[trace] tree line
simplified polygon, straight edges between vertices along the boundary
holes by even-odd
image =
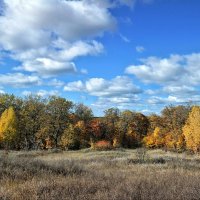
[[[37,149],[48,149],[57,148],[74,150],[84,148],[93,148],[98,147],[117,148],[121,147],[126,148],[135,148],[143,146],[150,148],[159,148],[182,151],[185,150],[196,152],[200,150],[200,107],[188,105],[186,106],[181,105],[177,106],[168,106],[163,109],[160,115],[153,114],[146,116],[143,114],[129,110],[121,111],[116,108],[111,108],[104,111],[104,117],[95,117],[91,109],[83,104],[76,104],[63,98],[55,96],[51,96],[47,98],[32,95],[24,98],[17,97],[13,95],[3,94],[0,97],[0,149],[28,150]]]

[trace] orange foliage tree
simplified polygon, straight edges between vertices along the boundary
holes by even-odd
[[[87,127],[87,131],[90,139],[90,145],[92,146],[95,142],[100,140],[105,139],[106,135],[105,137],[105,132],[104,128],[105,128],[103,123],[101,119],[95,118],[96,119],[91,120]]]

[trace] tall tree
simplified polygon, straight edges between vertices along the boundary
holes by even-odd
[[[148,116],[149,125],[148,130],[148,134],[152,134],[157,127],[160,128],[162,128],[163,130],[164,126],[164,122],[162,117],[158,115],[154,114],[150,114],[152,115]]]
[[[93,118],[95,119],[91,120],[87,126],[87,130],[90,141],[91,141],[95,142],[99,140],[106,139],[106,135],[105,128],[104,124],[100,118]]]
[[[78,136],[80,143],[80,148],[84,148],[89,147],[89,143],[90,139],[86,124],[84,121],[79,121],[73,124],[75,124],[75,128],[74,126],[77,136],[78,134]]]
[[[20,142],[21,148],[30,149],[37,148],[36,137],[36,135],[40,129],[42,124],[41,123],[41,115],[42,117],[45,109],[45,100],[43,99],[39,96],[35,96],[31,95],[31,96],[26,97],[23,102],[22,108],[20,112],[19,128],[20,134]]]
[[[117,127],[117,123],[119,119],[120,112],[118,108],[111,108],[104,111],[105,114],[104,117],[104,122],[106,129],[106,137],[107,137],[106,139],[111,141],[113,140],[115,135],[116,135]]]
[[[17,137],[17,118],[14,111],[13,107],[10,107],[4,111],[1,116],[0,121],[0,141],[3,142],[6,147],[6,148],[13,147],[15,140]]]
[[[121,146],[130,148],[137,147],[141,145],[141,141],[144,136],[147,135],[148,126],[149,126],[148,118],[142,114],[140,113],[133,112],[129,110],[127,110],[122,112],[121,111],[120,116],[117,125],[117,132],[116,132],[114,145],[117,144],[116,146]],[[118,143],[117,141],[118,139]]]
[[[80,138],[78,134],[77,130],[72,124],[68,124],[68,125],[64,131],[64,133],[63,133],[59,142],[61,147],[64,149],[76,150],[80,148]]]
[[[163,126],[163,130],[165,131],[166,137],[166,147],[176,149],[180,149],[184,148],[183,136],[183,132],[182,130],[185,124],[189,114],[191,107],[189,106],[169,106],[162,110]]]
[[[52,140],[55,147],[57,148],[59,144],[59,140],[60,140],[62,135],[67,127],[69,122],[70,122],[70,116],[72,111],[73,105],[74,104],[70,101],[68,101],[64,98],[53,96],[52,95],[49,99],[47,104],[45,110],[44,116],[42,117],[43,121],[41,124],[41,129],[46,129],[48,133],[48,138],[49,136]]]
[[[117,129],[114,140],[113,145],[117,147],[121,146],[126,147],[128,147],[130,145],[128,140],[129,140],[128,132],[129,134],[131,129],[131,127],[130,126],[134,119],[134,113],[131,111],[127,110],[120,113],[119,119],[117,123]]]
[[[18,118],[18,114],[21,109],[22,103],[23,103],[23,99],[20,98],[15,96],[12,94],[13,95],[5,94],[0,94],[0,115],[7,109],[10,107],[14,107],[12,108],[14,109],[17,116]]]
[[[186,123],[186,124],[183,129],[183,133],[185,137],[186,143],[186,145],[187,149],[191,150],[195,152],[200,151],[200,106],[194,106],[191,111],[189,115],[189,117]]]
[[[148,128],[149,126],[149,122],[147,117],[141,113],[136,112],[135,114],[134,112],[134,117],[132,126],[135,131],[141,138],[147,135]]]
[[[74,112],[75,116],[77,119],[77,121],[84,121],[86,123],[92,119],[94,117],[93,114],[92,110],[88,107],[82,104],[76,104],[74,110],[75,110]]]

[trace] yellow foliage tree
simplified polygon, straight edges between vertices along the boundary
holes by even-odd
[[[176,143],[176,146],[178,150],[180,149],[184,149],[185,147],[185,138],[183,134],[181,134],[181,136],[180,134]]]
[[[194,106],[192,109],[192,110],[189,115],[189,117],[186,123],[186,124],[183,129],[183,133],[185,137],[186,143],[186,145],[187,149],[191,150],[195,152],[200,151],[200,106]]]
[[[65,129],[60,141],[60,146],[64,149],[76,150],[80,148],[80,144],[79,137],[76,130],[72,124],[69,124],[67,128]]]
[[[146,147],[153,148],[158,148],[163,146],[164,144],[164,136],[162,130],[158,127],[156,127],[153,133],[145,137],[144,136],[143,143],[144,143]]]
[[[4,111],[1,116],[0,121],[0,141],[6,144],[7,147],[14,141],[17,135],[17,118],[14,111],[13,107],[10,107]]]
[[[175,138],[174,135],[175,134],[170,133],[166,134],[166,135],[164,139],[165,139],[165,147],[167,147],[167,149],[175,149],[180,150],[184,148],[185,146],[185,141],[184,136],[183,134],[177,135]]]

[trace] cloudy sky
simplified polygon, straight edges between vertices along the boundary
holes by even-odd
[[[159,112],[165,105],[174,104],[183,104],[187,102],[200,102],[200,0],[194,0],[31,0],[0,0],[0,93],[13,93],[19,96],[25,96],[33,93],[43,96],[58,95],[78,103],[82,102],[91,107],[96,115],[101,115],[106,108],[115,107],[140,111],[144,113]]]

